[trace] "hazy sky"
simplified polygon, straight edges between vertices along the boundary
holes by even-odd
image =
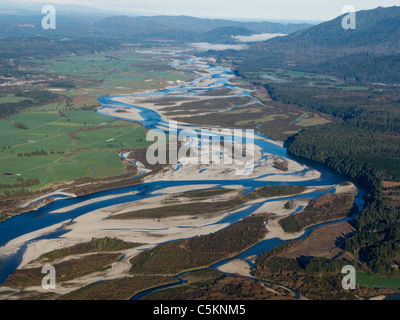
[[[356,10],[371,9],[380,6],[386,7],[400,4],[399,0],[395,1],[391,0],[294,0],[280,0],[276,1],[264,0],[111,0],[52,0],[48,1],[44,0],[11,0],[14,2],[34,2],[72,4],[80,4],[110,11],[118,11],[131,14],[146,15],[158,15],[162,14],[171,15],[187,15],[200,17],[217,18],[228,18],[258,20],[313,20],[320,21],[332,19],[342,14],[342,8],[347,5],[352,5]]]

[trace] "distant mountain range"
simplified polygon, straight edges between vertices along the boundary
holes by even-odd
[[[35,15],[41,12],[42,7],[49,4],[55,6],[58,12],[64,15],[72,14],[77,15],[89,15],[108,16],[113,15],[103,10],[91,7],[86,6],[81,4],[70,4],[54,3],[50,0],[41,2],[31,1],[0,0],[0,13],[4,14],[5,13],[19,15]]]
[[[286,24],[271,22],[244,22],[219,19],[207,19],[184,16],[154,16],[150,17],[146,16],[138,17],[114,17],[106,19],[101,22],[112,27],[115,22],[119,25],[121,20],[128,26],[142,26],[146,27],[161,26],[174,28],[199,33],[203,33],[211,31],[211,30],[223,27],[230,27],[245,28],[254,33],[283,33],[287,34],[301,30],[313,26],[310,24],[291,24],[293,23]]]
[[[248,43],[249,50],[212,53],[213,56],[234,58],[238,72],[244,74],[250,71],[258,72],[264,68],[285,68],[308,72],[330,74],[349,81],[366,82],[400,83],[400,7],[395,6],[387,8],[380,7],[373,10],[358,11],[356,15],[356,30],[345,30],[342,26],[343,15],[315,26],[307,24],[286,24],[267,22],[244,22],[216,19],[204,19],[185,16],[166,16],[140,17],[89,15],[57,14],[57,30],[42,30],[41,25],[43,15],[26,15],[8,12],[0,13],[0,37],[42,37],[56,39],[110,41],[110,46],[114,47],[116,42],[129,42],[150,43],[156,40],[165,41],[174,41],[182,43],[205,42],[223,44],[231,44],[240,43],[240,39],[256,34],[288,34],[287,36],[274,38],[267,41]]]
[[[279,44],[280,46],[285,45],[292,47],[302,48],[311,51],[317,48],[331,54],[333,50],[339,52],[347,53],[351,51],[355,52],[368,50],[372,52],[389,54],[388,53],[398,52],[400,47],[400,7],[395,7],[384,8],[380,7],[376,9],[360,11],[356,13],[356,29],[352,30],[344,30],[342,26],[342,21],[345,16],[344,14],[330,21],[322,23],[306,30],[295,32],[285,38],[272,40],[268,43],[268,47],[273,47]]]
[[[57,30],[44,30],[40,27],[43,16],[38,13],[30,15],[12,11],[4,11],[0,16],[0,36],[6,37],[15,36],[37,36],[79,38],[99,38],[126,41],[138,41],[169,40],[183,42],[201,42],[224,43],[238,42],[231,36],[248,36],[253,34],[270,33],[288,34],[313,26],[309,24],[287,24],[267,22],[244,22],[216,19],[204,19],[185,16],[165,16],[139,17],[117,16],[106,17],[97,15],[77,15],[57,13]]]
[[[342,26],[342,21],[345,15],[340,16],[332,20],[307,29],[295,32],[287,36],[275,38],[267,41],[251,44],[249,50],[234,53],[238,62],[238,71],[259,70],[263,67],[268,68],[274,67],[295,69],[301,71],[332,74],[347,79],[351,79],[355,81],[386,82],[400,82],[400,7],[395,6],[387,8],[380,7],[372,10],[360,11],[356,13],[356,29],[345,30]]]

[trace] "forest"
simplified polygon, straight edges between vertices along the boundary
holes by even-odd
[[[285,84],[268,83],[264,86],[274,100],[296,105],[309,110],[316,110],[336,116],[337,121],[323,125],[311,127],[287,139],[285,143],[290,153],[302,157],[316,161],[352,179],[360,186],[366,190],[365,207],[355,220],[354,225],[358,232],[348,239],[345,244],[345,249],[358,256],[360,261],[374,272],[384,275],[398,275],[398,263],[400,255],[400,215],[398,203],[389,197],[384,197],[382,181],[400,181],[400,168],[399,164],[400,154],[400,119],[398,93],[390,88],[385,90],[354,94],[341,93],[338,89],[315,87],[303,87],[299,84],[289,86]]]
[[[354,54],[314,64],[304,63],[299,63],[297,69],[306,72],[310,72],[328,74],[340,77],[346,81],[353,81],[359,83],[372,83],[376,82],[393,83],[400,83],[400,55],[396,54],[387,56],[378,56],[367,52]]]
[[[295,104],[305,109],[330,114],[336,117],[338,121],[320,126],[314,126],[286,140],[288,151],[296,155],[311,159],[324,164],[333,169],[354,179],[368,188],[371,184],[375,185],[378,181],[374,182],[374,177],[385,180],[400,180],[400,169],[398,162],[400,155],[400,142],[399,138],[400,126],[399,97],[397,92],[390,90],[384,93],[369,92],[350,95],[330,88],[306,87],[300,85],[270,84],[265,85],[272,99],[289,104]]]

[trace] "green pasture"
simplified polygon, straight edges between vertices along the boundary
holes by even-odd
[[[19,97],[14,95],[16,94],[6,94],[4,95],[0,95],[0,104],[5,103],[15,103],[19,102],[23,100],[29,100],[33,101],[32,100],[31,98],[23,97]]]
[[[76,77],[92,81],[99,81],[102,83],[89,85],[89,88],[101,90],[102,93],[112,90],[126,88],[132,90],[140,89],[145,90],[157,89],[166,87],[159,82],[165,81],[188,80],[194,77],[191,75],[185,75],[181,72],[168,67],[164,62],[157,61],[150,55],[127,51],[107,54],[100,54],[85,56],[77,56],[54,59],[29,61],[34,70],[70,77]],[[81,88],[78,88],[62,93],[71,96],[82,93]],[[145,62],[145,66],[140,64]],[[109,59],[113,57],[118,59]]]
[[[120,159],[119,154],[121,149],[134,149],[148,144],[145,140],[145,129],[138,124],[117,120],[98,114],[93,111],[78,110],[65,112],[68,118],[60,116],[57,112],[51,112],[51,106],[47,106],[47,111],[30,111],[15,115],[8,120],[0,120],[0,184],[15,184],[17,177],[40,179],[41,184],[30,189],[37,189],[52,183],[70,181],[82,177],[106,177],[118,175],[125,173],[123,164]],[[24,123],[28,126],[27,130],[19,129],[13,124],[18,121]],[[47,155],[27,155],[42,150],[48,153]]]
[[[400,288],[400,278],[391,278],[380,276],[373,274],[369,274],[365,272],[357,271],[356,276],[356,283],[367,287],[372,287],[397,289]]]
[[[39,74],[49,74],[60,75],[77,84],[75,89],[56,92],[72,99],[72,104],[68,107],[62,103],[54,103],[28,109],[7,119],[0,120],[0,184],[15,184],[18,177],[40,180],[40,184],[29,189],[34,190],[59,184],[82,177],[110,177],[125,173],[124,166],[119,156],[121,149],[132,149],[149,145],[145,140],[146,130],[138,124],[120,120],[98,114],[93,110],[83,110],[82,106],[100,106],[97,100],[99,95],[127,94],[145,90],[154,90],[166,87],[166,81],[187,80],[193,79],[193,75],[184,73],[169,67],[164,61],[160,61],[157,56],[125,50],[104,54],[96,54],[85,56],[75,56],[53,59],[31,59],[25,61],[31,70]],[[21,98],[12,94],[0,95],[0,103],[21,101]],[[26,130],[15,127],[17,121],[27,126]],[[25,86],[20,89],[39,89],[33,86]],[[3,187],[0,194],[8,190]],[[34,154],[42,151],[46,154]]]

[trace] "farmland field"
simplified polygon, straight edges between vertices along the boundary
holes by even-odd
[[[396,289],[400,288],[400,278],[392,278],[380,276],[372,274],[369,274],[365,272],[360,271],[358,272],[357,273],[356,278],[357,284],[369,287],[376,287],[389,288]]]
[[[115,120],[97,114],[93,111],[78,110],[67,112],[68,118],[46,111],[31,111],[13,116],[8,120],[1,120],[0,144],[1,148],[0,158],[2,164],[1,169],[0,184],[15,184],[17,176],[26,179],[39,179],[40,183],[35,189],[53,183],[71,181],[83,176],[94,177],[107,177],[125,173],[124,166],[119,157],[119,149],[132,149],[146,145],[145,136],[145,129],[138,124]],[[28,127],[27,131],[14,126],[15,121],[24,122]],[[33,155],[39,151],[43,151],[47,154]],[[94,129],[86,131],[79,131],[82,129]],[[70,132],[75,132],[74,136]]]
[[[126,174],[125,165],[119,157],[120,150],[133,149],[149,145],[145,140],[146,129],[139,124],[113,119],[94,112],[100,105],[97,100],[101,95],[128,94],[144,90],[156,90],[176,81],[191,80],[193,76],[173,69],[162,56],[151,55],[129,50],[122,50],[103,54],[95,54],[87,56],[75,56],[43,60],[30,59],[23,62],[35,74],[46,75],[51,79],[59,79],[48,83],[48,90],[57,93],[59,97],[56,102],[32,107],[0,121],[0,160],[2,164],[0,171],[0,196],[19,188],[18,183],[32,179],[39,179],[33,185],[29,185],[27,189],[33,191],[58,186],[82,177],[97,178],[104,178]],[[28,98],[9,93],[0,96],[0,103],[17,103]],[[24,90],[32,90],[37,91],[42,89],[32,84],[23,86]]]

